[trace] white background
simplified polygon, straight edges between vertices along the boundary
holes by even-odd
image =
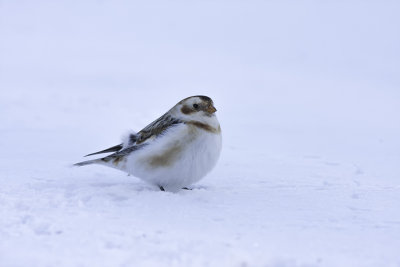
[[[196,1],[22,1],[0,0],[0,266],[352,266],[400,266],[400,5],[398,1]],[[100,166],[71,169],[70,164],[83,160],[81,156],[119,143],[122,135],[129,130],[138,131],[185,97],[199,94],[208,95],[214,99],[223,131],[224,145],[221,158],[214,171],[188,191],[175,194],[161,192],[131,176]]]

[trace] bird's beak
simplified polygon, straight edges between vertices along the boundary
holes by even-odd
[[[217,110],[213,105],[211,105],[207,108],[207,112],[211,114],[215,113]]]

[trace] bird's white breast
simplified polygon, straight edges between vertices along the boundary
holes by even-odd
[[[155,185],[164,187],[167,190],[175,191],[192,184],[198,181],[206,175],[215,165],[219,157],[222,145],[222,139],[218,122],[215,119],[217,127],[214,132],[203,129],[194,125],[186,124],[180,124],[172,127],[162,136],[150,141],[148,145],[129,156],[125,165],[124,170],[145,181]]]

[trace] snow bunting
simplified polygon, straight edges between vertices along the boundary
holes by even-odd
[[[215,113],[216,109],[211,98],[204,96],[193,96],[182,100],[166,113],[137,133],[132,133],[123,139],[122,143],[107,149],[87,155],[88,156],[104,153],[114,153],[102,158],[76,163],[75,166],[82,166],[92,164],[99,164],[118,169],[124,171],[160,188],[160,190],[177,191],[190,185],[200,180],[215,166],[220,154],[222,143],[221,129]]]

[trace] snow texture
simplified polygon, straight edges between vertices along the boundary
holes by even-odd
[[[0,0],[0,267],[73,266],[330,266],[400,266],[400,6],[399,1],[312,1],[119,1],[56,1]],[[140,130],[185,97],[197,94],[209,95],[215,102],[223,133],[223,151],[217,167],[191,191],[163,192],[119,171],[101,166],[70,168],[71,164],[82,160],[82,155],[118,144],[123,133]]]

